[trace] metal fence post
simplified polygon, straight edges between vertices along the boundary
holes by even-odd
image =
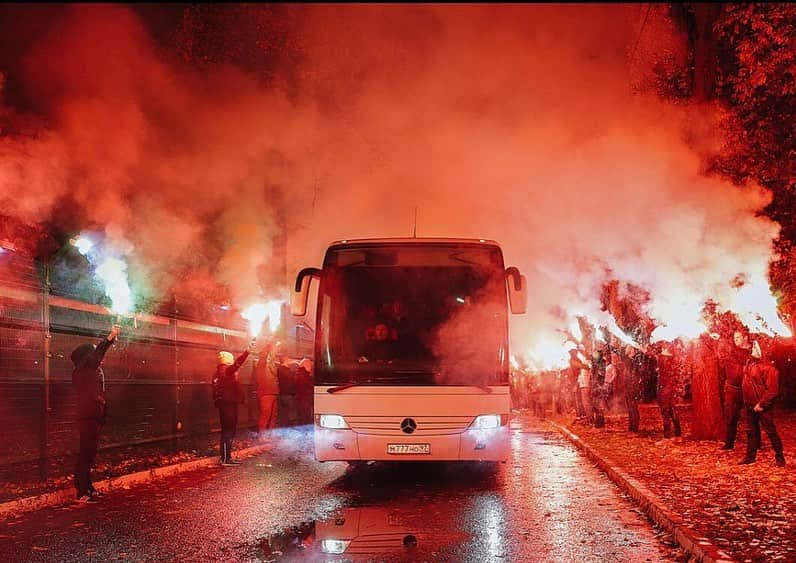
[[[42,286],[42,312],[43,334],[43,383],[42,412],[40,432],[40,452],[39,467],[41,480],[46,481],[48,474],[49,420],[51,409],[50,399],[51,391],[50,387],[51,379],[51,348],[50,311],[49,302],[51,278],[51,265],[48,261],[44,266],[44,278]]]
[[[179,366],[180,360],[178,341],[177,299],[175,294],[173,300],[174,307],[172,320],[173,332],[174,358],[174,368],[175,402],[173,430],[176,430],[176,434],[181,434],[183,427],[181,417],[181,397],[180,374]]]

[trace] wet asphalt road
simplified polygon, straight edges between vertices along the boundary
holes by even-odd
[[[283,435],[271,453],[248,459],[235,468],[210,468],[113,493],[97,504],[46,509],[0,521],[0,561],[272,561],[276,560],[345,561],[666,561],[670,551],[659,541],[650,525],[604,476],[550,428],[525,419],[513,422],[512,459],[496,471],[476,464],[411,463],[379,464],[351,470],[341,463],[316,464],[313,459],[307,432],[291,431]]]

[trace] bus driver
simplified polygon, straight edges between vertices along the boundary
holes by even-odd
[[[395,356],[395,342],[391,337],[391,331],[386,323],[380,322],[367,331],[364,353],[359,359],[359,363],[367,363],[371,361],[379,363],[391,363]]]

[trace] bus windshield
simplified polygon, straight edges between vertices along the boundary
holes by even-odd
[[[327,253],[322,272],[318,308],[317,361],[315,378],[318,385],[485,385],[506,384],[508,375],[507,343],[508,327],[505,275],[501,250],[496,246],[435,243],[331,248]]]

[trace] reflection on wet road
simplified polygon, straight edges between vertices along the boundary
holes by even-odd
[[[396,560],[471,561],[664,561],[670,553],[657,539],[649,524],[602,474],[545,426],[524,421],[513,425],[511,461],[498,467],[476,464],[422,463],[375,464],[351,470],[341,463],[314,463],[305,432],[282,432],[279,444],[272,452],[246,461],[240,467],[203,470],[114,494],[97,504],[46,509],[0,523],[0,560],[203,560],[248,561],[299,560],[322,561]]]

